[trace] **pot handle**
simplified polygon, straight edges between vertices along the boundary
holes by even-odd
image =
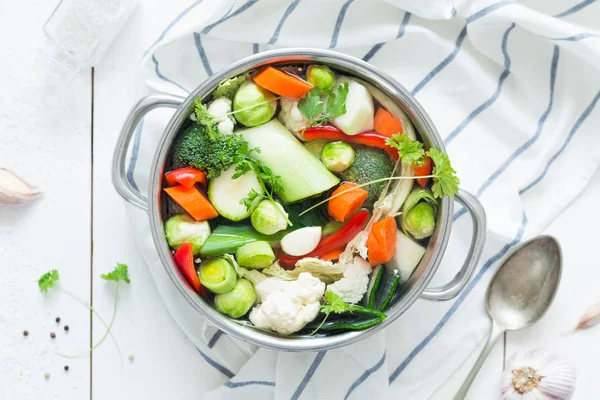
[[[139,100],[130,110],[121,130],[115,149],[113,156],[112,171],[112,179],[115,189],[124,200],[141,209],[147,211],[148,207],[147,202],[147,198],[128,181],[126,173],[126,155],[135,129],[143,116],[154,109],[162,107],[178,108],[185,99],[181,97],[163,93],[159,93],[150,95]]]
[[[427,289],[421,294],[421,297],[429,300],[442,301],[450,300],[456,297],[465,287],[471,278],[480,259],[485,242],[486,232],[486,218],[485,211],[479,201],[472,194],[459,189],[459,193],[455,196],[459,203],[461,203],[471,215],[473,223],[473,235],[470,248],[465,261],[461,269],[449,283],[439,287]]]

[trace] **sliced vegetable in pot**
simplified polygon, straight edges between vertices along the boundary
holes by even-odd
[[[401,226],[404,233],[413,238],[419,240],[426,238],[432,235],[435,229],[438,204],[437,200],[428,189],[414,188],[406,199],[402,208],[402,214],[400,218],[401,222]]]
[[[235,253],[238,248],[248,243],[259,241],[266,241],[272,245],[278,245],[280,240],[287,233],[283,232],[279,232],[273,235],[265,235],[261,234],[248,225],[219,225],[208,238],[202,247],[200,253],[205,256],[210,257],[218,256],[229,253]]]
[[[198,221],[204,221],[218,216],[219,215],[209,200],[195,187],[187,188],[181,185],[165,188],[164,191],[178,204],[195,219]]]
[[[287,234],[281,241],[281,247],[284,252],[292,256],[303,256],[313,251],[319,244],[321,237],[321,226],[314,226],[312,227],[306,227],[295,230]]]
[[[342,114],[329,119],[331,123],[342,131],[347,135],[356,135],[362,132],[373,130],[374,116],[374,109],[373,98],[366,87],[350,78],[344,77],[338,78],[338,85],[343,85],[347,84],[348,89],[348,93],[346,97],[345,107],[346,111]]]
[[[396,240],[396,223],[393,217],[387,217],[374,223],[369,234],[367,242],[368,254],[369,262],[371,266],[385,263],[391,260],[395,252]]]
[[[263,195],[264,191],[259,181],[257,175],[254,171],[249,171],[239,178],[233,178],[236,173],[236,166],[231,166],[217,178],[210,181],[208,188],[208,196],[217,212],[222,216],[233,221],[239,221],[249,217],[251,215],[252,209],[243,204],[242,200],[248,197],[249,193],[252,192]]]
[[[175,262],[179,269],[186,279],[188,283],[196,292],[200,294],[204,294],[203,286],[201,284],[195,269],[194,262],[194,257],[191,243],[185,243],[177,250],[173,256]]]
[[[347,143],[338,141],[326,144],[323,148],[321,154],[321,160],[328,170],[338,173],[348,169],[353,164],[355,156],[354,149]]]
[[[207,177],[205,173],[195,168],[189,167],[185,167],[176,169],[165,174],[165,179],[169,187],[170,186],[174,186],[180,184],[188,188],[193,187],[197,182],[204,186],[207,182]]]
[[[402,133],[404,132],[402,124],[399,119],[395,117],[381,106],[377,111],[374,118],[374,130],[378,133],[385,136],[390,137],[395,134]]]
[[[344,222],[356,212],[363,205],[369,194],[364,188],[360,188],[354,183],[347,182],[341,185],[331,194],[332,198],[329,201],[327,207],[329,215],[336,220],[340,222]]]
[[[396,271],[392,271],[383,266],[380,265],[374,268],[369,284],[368,290],[365,296],[364,302],[366,307],[380,311],[385,310],[397,292],[397,289],[401,280],[399,273]]]
[[[397,271],[402,280],[405,281],[410,277],[415,269],[419,264],[425,253],[425,248],[405,235],[400,230],[396,230],[396,243],[394,255],[390,261],[384,265],[392,272]]]
[[[219,311],[233,318],[238,318],[248,313],[248,312],[256,300],[256,294],[253,285],[247,279],[239,278],[233,288],[229,291],[221,294],[217,294],[214,299],[214,304]]]
[[[255,83],[263,88],[281,96],[297,99],[303,96],[312,89],[312,85],[292,75],[272,67],[267,67],[262,71],[255,75],[253,79]]]
[[[165,236],[169,245],[173,250],[177,250],[186,243],[190,243],[192,246],[194,255],[199,254],[203,245],[210,235],[211,231],[209,223],[206,221],[199,222],[187,215],[183,214],[178,214],[169,218],[165,224]]]
[[[413,174],[416,176],[424,176],[431,175],[432,171],[432,161],[429,156],[425,156],[422,164],[420,165],[416,164],[412,164]],[[425,177],[426,178],[419,178],[415,181],[424,189],[427,185],[430,179]]]
[[[237,274],[232,264],[225,258],[218,257],[203,261],[200,265],[198,274],[200,281],[205,288],[216,294],[225,293],[233,289],[237,279]]]
[[[275,255],[269,243],[265,241],[256,241],[244,245],[237,249],[235,257],[240,266],[253,269],[260,269],[270,266],[275,260]]]

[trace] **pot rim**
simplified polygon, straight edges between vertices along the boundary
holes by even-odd
[[[445,197],[441,200],[435,233],[430,239],[425,255],[407,282],[403,283],[404,289],[386,313],[388,317],[379,324],[367,330],[320,337],[293,336],[286,337],[244,326],[217,311],[212,304],[206,301],[186,285],[172,258],[172,254],[164,235],[164,223],[161,211],[162,179],[164,168],[172,142],[192,111],[195,98],[199,96],[204,99],[224,80],[247,72],[264,65],[317,62],[329,65],[335,69],[357,76],[379,89],[406,113],[424,142],[445,152],[444,144],[429,116],[410,92],[386,73],[357,58],[329,50],[306,48],[290,48],[262,52],[245,58],[214,74],[192,91],[175,112],[164,130],[152,161],[148,191],[148,212],[153,240],[162,264],[174,285],[190,306],[224,332],[248,343],[275,350],[294,351],[321,351],[342,347],[367,338],[382,330],[393,322],[412,305],[426,288],[438,268],[448,243],[452,223],[453,197]]]

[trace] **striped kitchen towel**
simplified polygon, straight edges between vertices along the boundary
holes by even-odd
[[[222,334],[199,318],[179,296],[165,274],[151,242],[146,214],[134,213],[145,258],[169,310],[198,349],[207,369],[215,369],[222,379],[198,395],[210,399],[364,399],[428,399],[484,340],[489,324],[482,305],[486,285],[498,263],[517,243],[540,232],[586,185],[600,162],[600,104],[600,30],[600,2],[589,0],[524,1],[446,0],[172,0],[148,11],[160,27],[143,58],[142,71],[148,86],[158,91],[186,95],[211,74],[248,55],[269,49],[296,46],[329,48],[358,57],[386,71],[411,91],[431,116],[443,138],[464,188],[478,195],[488,214],[489,237],[480,267],[471,283],[456,300],[440,304],[420,300],[385,331],[358,344],[327,352],[295,354],[258,349]],[[148,167],[168,113],[148,116],[136,133],[129,170],[131,182],[145,192]],[[470,220],[458,207],[449,248],[433,284],[447,282],[461,263],[470,239]]]

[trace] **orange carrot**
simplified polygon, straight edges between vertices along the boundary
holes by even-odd
[[[218,213],[207,198],[195,187],[187,188],[181,185],[165,188],[164,191],[178,204],[194,218],[198,221],[204,221],[218,216]]]
[[[281,96],[297,99],[303,96],[312,89],[312,86],[308,83],[294,76],[272,67],[267,67],[267,68],[255,75],[253,79],[255,83],[263,88],[268,90]]]
[[[331,199],[328,203],[328,211],[329,215],[340,222],[344,222],[360,208],[368,196],[368,192],[362,188],[356,188]],[[345,182],[341,185],[332,193],[332,197],[338,194],[353,188],[357,184]]]
[[[395,134],[399,133],[403,133],[403,127],[401,121],[395,117],[383,108],[379,108],[376,113],[374,119],[374,130],[380,134],[385,136],[390,137]]]
[[[425,156],[425,162],[420,166],[413,164],[412,166],[413,172],[415,176],[422,176],[431,175],[432,169],[432,161],[429,156]],[[428,182],[429,178],[419,178],[415,181],[422,187],[426,187]]]
[[[392,217],[387,217],[375,223],[374,223],[368,237],[367,243],[368,253],[368,258],[371,266],[382,264],[390,261],[394,255],[396,243],[396,231],[397,229],[395,219]]]
[[[345,249],[345,246],[332,250],[325,254],[321,257],[320,258],[325,261],[338,260],[340,256]]]

